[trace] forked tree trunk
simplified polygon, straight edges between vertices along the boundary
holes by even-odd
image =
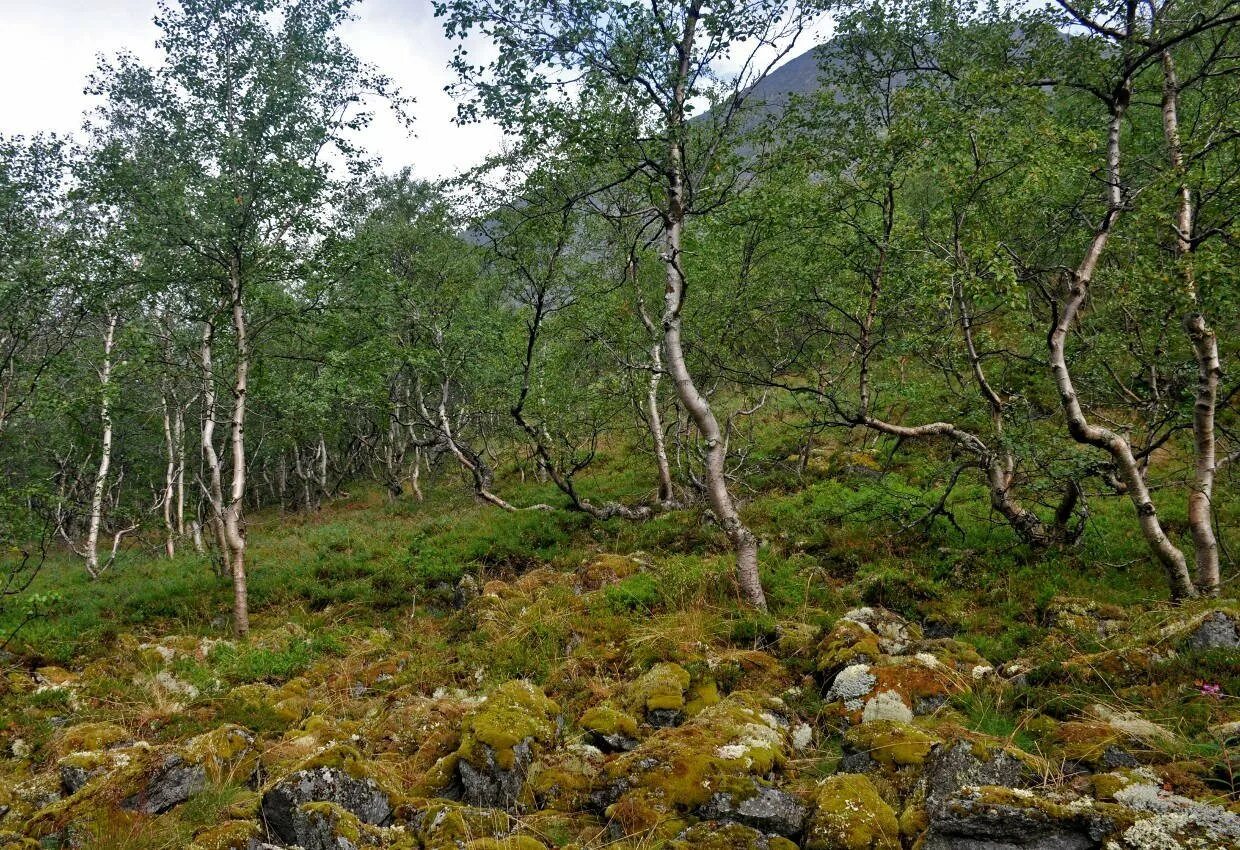
[[[98,546],[99,535],[102,519],[103,505],[112,454],[113,426],[111,415],[111,398],[112,358],[118,317],[116,313],[110,313],[105,331],[102,362],[98,372],[100,383],[101,454],[93,487],[85,551],[86,569],[92,578],[97,578],[100,573]]]
[[[1120,180],[1120,140],[1124,116],[1131,94],[1131,80],[1124,80],[1113,94],[1107,141],[1107,209],[1093,236],[1079,265],[1071,274],[1067,296],[1048,335],[1049,364],[1067,421],[1069,433],[1077,442],[1101,449],[1109,454],[1134,506],[1142,533],[1151,551],[1166,572],[1172,598],[1178,600],[1194,597],[1197,593],[1188,571],[1184,554],[1168,537],[1161,524],[1144,474],[1128,440],[1120,434],[1105,427],[1091,424],[1087,419],[1078,399],[1067,363],[1066,350],[1067,338],[1087,299],[1093,275],[1124,205],[1123,189]]]
[[[207,475],[206,492],[211,514],[206,522],[219,550],[217,569],[221,574],[226,574],[229,567],[229,546],[224,531],[223,519],[224,507],[221,463],[215,444],[215,433],[217,409],[213,353],[215,328],[213,320],[204,321],[200,351],[200,361],[203,382],[202,399],[201,448]]]

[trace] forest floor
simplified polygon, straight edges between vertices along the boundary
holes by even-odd
[[[450,474],[417,501],[358,491],[312,514],[264,512],[249,524],[253,633],[246,643],[229,638],[229,585],[198,555],[164,559],[132,550],[96,582],[77,563],[54,553],[34,589],[60,598],[10,643],[0,686],[0,847],[167,848],[389,848],[720,847],[815,850],[959,846],[1065,848],[1240,847],[1240,613],[1232,564],[1222,599],[1172,608],[1123,500],[1096,498],[1086,537],[1072,550],[1033,556],[989,515],[981,489],[961,483],[949,503],[953,518],[922,522],[938,500],[935,462],[895,462],[875,450],[819,449],[801,475],[789,454],[770,446],[744,494],[744,516],[763,541],[762,570],[771,612],[759,615],[739,603],[725,539],[701,508],[669,512],[647,522],[597,521],[565,511],[502,511],[472,502]],[[582,488],[629,500],[646,497],[650,479],[646,459],[621,451],[601,458]],[[498,485],[514,504],[558,503],[554,490],[511,474]],[[1240,500],[1217,508],[1228,551],[1240,545]],[[1183,505],[1162,505],[1169,527],[1183,529]],[[0,626],[11,629],[23,613],[13,606]]]

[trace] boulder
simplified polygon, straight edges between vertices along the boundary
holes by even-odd
[[[162,813],[187,800],[193,795],[207,786],[208,776],[204,766],[188,760],[181,754],[174,752],[161,757],[139,788],[121,800],[121,807],[150,815]]]
[[[1240,629],[1238,629],[1236,620],[1223,611],[1214,611],[1207,614],[1189,637],[1187,643],[1191,649],[1201,650],[1240,647]]]
[[[507,809],[514,809],[518,806],[529,767],[540,754],[554,746],[558,735],[559,706],[534,685],[518,679],[503,684],[491,692],[486,700],[463,718],[457,750],[435,762],[427,782],[444,795],[476,806]]]
[[[967,788],[931,812],[929,828],[921,845],[924,850],[1098,850],[1106,837],[1115,831],[1115,823],[1110,817],[1090,806],[1075,806],[1035,796],[1032,792],[1008,788],[981,786]]]
[[[813,811],[806,830],[802,846],[807,850],[900,850],[899,826],[894,810],[883,800],[869,778],[863,775],[839,773],[829,777],[819,786]]]
[[[802,832],[807,813],[806,807],[794,796],[771,786],[756,783],[748,795],[739,796],[727,791],[720,792],[711,797],[697,812],[698,816],[713,820],[738,823],[772,834],[784,836],[796,836]]]
[[[772,836],[747,826],[733,822],[722,823],[706,821],[690,827],[682,832],[667,844],[668,850],[796,850],[796,845],[789,840],[780,836]]]
[[[679,726],[658,730],[633,750],[608,761],[599,782],[601,787],[591,797],[592,805],[628,833],[659,827],[670,831],[661,837],[671,838],[688,825],[690,816],[702,809],[711,817],[773,825],[796,832],[796,812],[791,800],[775,790],[767,778],[783,766],[789,746],[787,723],[778,714],[782,704],[749,692],[736,692]]]
[[[308,803],[330,803],[366,824],[385,825],[392,816],[392,807],[389,795],[370,777],[356,777],[337,767],[320,766],[297,771],[277,782],[262,795],[261,814],[272,837],[291,844],[300,844],[310,850],[305,842],[322,832],[322,811],[302,809]]]

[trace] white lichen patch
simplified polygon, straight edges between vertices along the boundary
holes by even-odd
[[[826,696],[827,701],[838,700],[859,700],[869,694],[877,682],[876,677],[870,673],[870,666],[866,664],[855,664],[847,667],[836,676]]]
[[[877,694],[872,698],[865,702],[862,714],[862,723],[868,723],[882,721],[891,721],[903,723],[910,723],[913,719],[913,713],[911,709],[904,701],[899,694],[894,691],[887,690]]]

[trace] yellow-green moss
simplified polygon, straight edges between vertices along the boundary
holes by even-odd
[[[719,702],[721,698],[717,684],[712,678],[704,677],[693,682],[688,690],[684,707],[685,714],[690,717],[695,716],[704,709]]]
[[[256,839],[260,837],[258,825],[255,821],[227,821],[227,822],[210,827],[196,834],[189,850],[245,850],[249,845],[251,838]]]
[[[232,780],[243,782],[253,774],[258,764],[258,752],[253,746],[254,736],[247,730],[239,726],[227,725],[190,739],[183,748],[183,754],[188,761],[202,765],[206,771],[208,779],[214,783]]]
[[[766,835],[749,827],[735,823],[702,823],[691,827],[666,845],[668,850],[797,850],[796,845],[786,838]]]
[[[889,721],[877,721],[848,729],[844,737],[846,745],[855,751],[867,753],[873,760],[886,767],[897,767],[922,764],[939,740],[910,725]]]
[[[113,723],[103,722],[76,724],[64,730],[55,741],[55,748],[62,755],[76,752],[103,750],[132,739],[131,735],[123,728]]]
[[[880,796],[868,778],[859,774],[836,774],[824,780],[817,793],[815,809],[810,819],[803,845],[806,850],[900,850],[900,826],[893,810]]]
[[[502,769],[511,769],[516,761],[513,749],[520,742],[531,739],[544,745],[553,745],[556,735],[556,718],[559,713],[559,705],[551,700],[536,686],[521,680],[515,680],[502,684],[491,692],[485,702],[463,719],[461,730],[461,743],[457,755],[478,766],[483,766],[487,760],[478,745],[486,745],[493,753],[496,764]]]
[[[605,704],[587,710],[580,719],[579,724],[583,729],[605,736],[619,734],[631,738],[636,738],[638,726],[637,720],[627,713]]]
[[[691,683],[691,675],[681,665],[672,662],[658,663],[631,685],[628,694],[628,705],[632,711],[642,714],[657,710],[669,710],[680,711],[684,709],[686,704],[685,693]]]
[[[761,697],[741,691],[706,709],[680,727],[661,729],[635,749],[608,762],[604,777],[611,783],[624,782],[628,787],[606,812],[631,831],[665,823],[707,802],[716,792],[731,791],[741,798],[754,791],[756,777],[765,776],[783,765],[785,757],[784,735]]]
[[[433,800],[414,806],[416,817],[412,818],[420,824],[418,838],[427,850],[457,850],[462,843],[473,839],[507,834],[512,828],[512,820],[506,813],[498,810],[477,808],[442,800]],[[411,819],[406,813],[405,818]]]
[[[523,836],[511,836],[500,838],[481,838],[470,841],[465,845],[466,850],[547,850],[546,845],[533,837]]]

